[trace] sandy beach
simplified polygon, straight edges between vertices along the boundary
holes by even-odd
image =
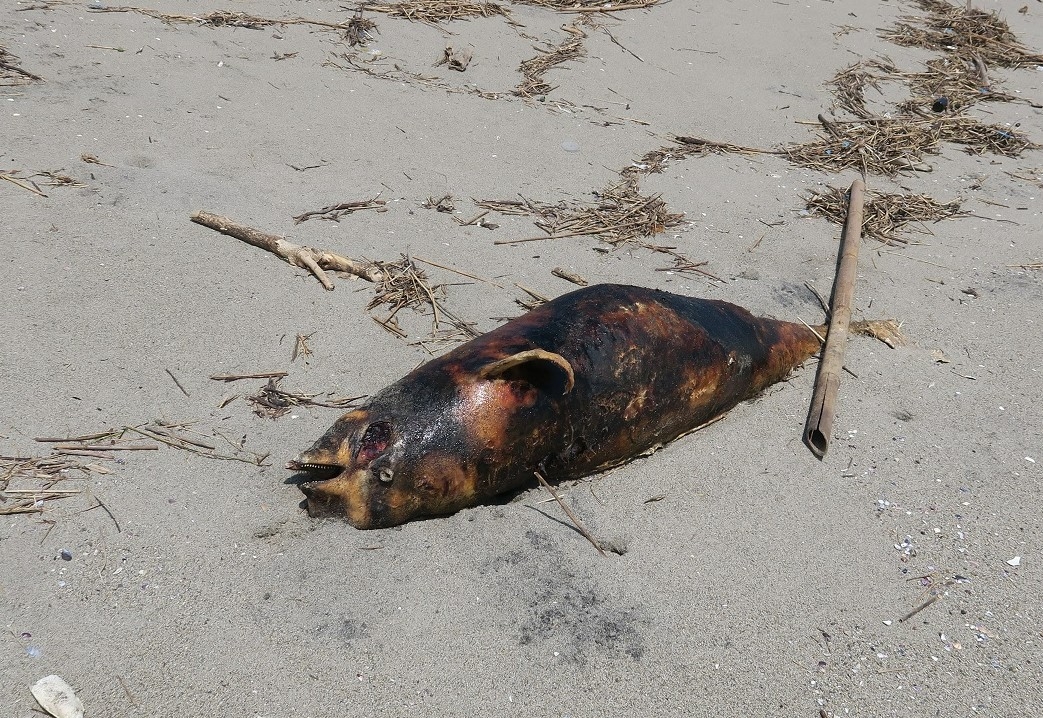
[[[92,716],[838,716],[1022,716],[1043,703],[1043,374],[1043,149],[1043,57],[1009,65],[1014,41],[965,52],[910,45],[947,6],[942,2],[645,2],[610,12],[538,2],[495,5],[446,0],[355,8],[316,0],[151,1],[135,7],[52,0],[8,0],[0,11],[0,202],[5,251],[0,270],[0,713],[19,718],[42,715],[29,687],[49,673],[64,677]],[[894,348],[861,336],[849,340],[831,448],[821,462],[800,441],[815,376],[815,360],[715,424],[618,469],[558,489],[594,535],[617,550],[601,557],[541,488],[450,516],[371,532],[308,516],[285,464],[322,434],[344,410],[307,404],[370,395],[474,333],[490,331],[534,302],[576,289],[555,267],[595,282],[626,283],[735,302],[762,316],[819,324],[832,286],[841,227],[808,205],[813,194],[846,189],[863,172],[873,197],[891,196],[891,220],[912,203],[940,214],[862,240],[854,317],[897,319],[908,342]],[[376,286],[356,276],[330,274],[335,291],[270,253],[189,221],[198,210],[363,261],[414,263],[449,314],[436,329],[430,307],[370,306]],[[974,0],[981,24],[996,12],[1028,53],[1043,53],[1043,3]],[[210,377],[273,374],[296,400],[284,412],[252,402],[269,379],[214,380]],[[947,72],[964,84],[943,96],[929,84]],[[616,218],[598,226],[593,207]],[[898,125],[908,134],[878,141]]]

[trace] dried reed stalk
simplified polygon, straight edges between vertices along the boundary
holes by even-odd
[[[848,212],[840,243],[839,258],[830,307],[829,328],[822,353],[808,417],[805,428],[804,441],[818,459],[822,459],[828,449],[835,412],[835,407],[843,365],[843,359],[850,321],[857,270],[857,261],[861,237],[862,218],[865,190],[865,183],[860,179],[853,182],[850,189]]]
[[[29,84],[36,82],[44,82],[43,78],[24,69],[20,65],[19,58],[1,46],[0,47],[0,86],[15,86]]]
[[[38,457],[0,456],[0,515],[31,513],[43,513],[47,500],[58,499],[79,493],[79,489],[68,489],[60,488],[65,481],[75,478],[86,478],[92,473],[106,473],[105,469],[95,464],[88,464],[72,458],[66,451],[55,451],[50,456]],[[107,458],[91,452],[95,462]]]

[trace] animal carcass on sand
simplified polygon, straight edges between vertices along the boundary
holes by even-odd
[[[820,348],[816,334],[804,325],[758,317],[728,302],[685,297],[651,289],[605,283],[566,294],[425,364],[340,418],[316,443],[287,467],[312,474],[314,479],[300,484],[311,516],[342,515],[358,529],[388,527],[422,517],[445,515],[532,483],[537,469],[552,482],[592,474],[628,461],[707,422],[783,378]]]

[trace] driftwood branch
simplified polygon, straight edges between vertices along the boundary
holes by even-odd
[[[847,218],[841,237],[838,264],[830,307],[830,321],[804,434],[804,441],[817,458],[822,459],[827,451],[831,435],[844,352],[849,329],[861,233],[866,184],[860,178],[851,184]]]
[[[345,272],[375,283],[382,281],[383,273],[371,263],[355,260],[324,250],[295,244],[280,236],[267,233],[257,229],[240,224],[226,217],[198,210],[191,217],[192,221],[275,254],[294,266],[308,269],[327,290],[334,290],[334,285],[324,270]]]

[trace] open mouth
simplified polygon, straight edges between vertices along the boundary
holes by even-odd
[[[286,468],[289,470],[300,472],[308,476],[298,484],[302,487],[310,486],[327,481],[336,477],[343,471],[344,467],[334,464],[305,463],[294,460],[287,463]]]

